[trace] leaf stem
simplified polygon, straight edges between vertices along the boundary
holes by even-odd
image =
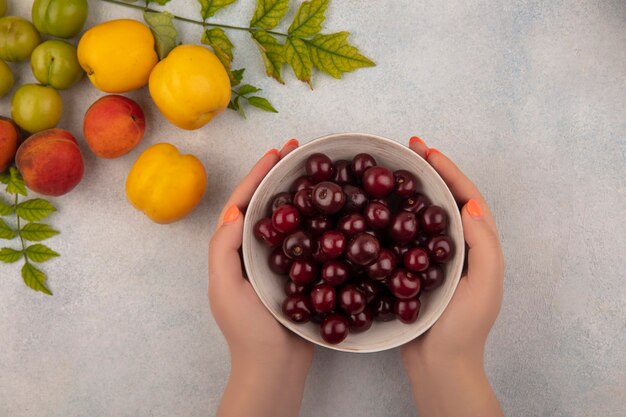
[[[16,216],[16,221],[17,233],[20,239],[22,248],[22,251],[26,260],[27,263],[29,261],[26,259],[25,246],[24,240],[21,234],[21,224],[20,217],[17,213],[17,209],[18,203],[19,194],[15,193],[15,205],[14,209]]]
[[[249,101],[247,96],[246,98],[246,96],[241,94],[237,91],[235,89],[231,89],[231,92],[235,93],[238,96]]]
[[[251,33],[264,29],[258,28],[246,27],[214,23],[209,23],[205,21],[201,21],[175,15],[172,15],[173,19],[206,27],[218,27],[226,29],[245,31]],[[151,8],[147,6],[141,6],[117,0],[101,0],[106,2],[119,5],[144,11],[159,13],[160,11]],[[265,32],[275,35],[284,37],[288,37],[288,34],[266,30]]]

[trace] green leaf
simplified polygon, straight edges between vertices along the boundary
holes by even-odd
[[[235,100],[231,100],[228,105],[227,108],[233,110],[238,110],[239,106],[239,104],[238,99],[236,104],[235,105]],[[237,95],[236,99],[240,98]]]
[[[33,289],[44,293],[48,295],[53,295],[50,291],[45,285],[46,275],[31,264],[27,262],[23,266],[21,271],[22,277],[26,285]]]
[[[212,48],[218,58],[229,74],[231,82],[235,79],[230,70],[233,57],[232,50],[234,46],[227,36],[223,29],[216,27],[209,30],[205,30],[201,40],[201,43],[208,45]]]
[[[45,240],[54,236],[60,233],[46,224],[38,223],[28,223],[20,230],[20,234],[25,240],[32,241],[40,241]]]
[[[291,66],[296,76],[299,80],[307,82],[311,87],[311,77],[312,65],[308,49],[302,39],[296,38],[288,37],[284,46],[283,52],[285,61]]]
[[[25,186],[24,181],[21,175],[16,167],[10,167],[10,176],[7,183],[6,191],[11,194],[19,194],[25,196],[27,195],[27,191]]]
[[[235,98],[234,103],[235,106],[237,110],[241,117],[246,118],[245,110],[244,112],[243,106],[240,105],[240,98],[239,96]]]
[[[262,97],[257,96],[253,96],[248,98],[248,102],[253,106],[258,108],[269,112],[278,113],[278,112],[271,104],[268,100]]]
[[[336,78],[341,78],[342,73],[352,71],[362,67],[368,67],[375,66],[374,62],[359,53],[358,49],[347,42],[348,32],[340,32],[329,35],[319,34],[309,40],[305,40],[309,50],[312,63],[320,70]]]
[[[29,259],[34,262],[43,262],[48,260],[54,257],[60,256],[60,254],[46,246],[42,244],[34,244],[26,248],[25,253],[28,258]]]
[[[10,175],[8,171],[6,172],[4,172],[0,173],[0,183],[4,184],[8,184],[10,180]]]
[[[171,50],[175,48],[177,44],[177,32],[173,22],[173,15],[168,12],[154,12],[144,11],[143,16],[145,21],[150,28],[155,38],[155,48],[160,59],[165,58]]]
[[[228,6],[238,0],[198,0],[201,6],[201,15],[204,21],[205,20],[213,16],[217,11]]]
[[[321,30],[321,25],[325,18],[324,14],[329,4],[329,0],[310,0],[312,1],[303,2],[299,8],[293,21],[288,30],[288,33],[293,36],[304,37],[313,36]]]
[[[237,95],[233,100],[229,103],[228,108],[232,110],[236,110],[243,118],[246,118],[245,112],[244,112],[243,108],[240,103],[240,99],[241,97]]]
[[[0,199],[0,216],[6,216],[10,215],[14,212],[14,208],[12,204],[7,204],[9,203],[4,202],[4,200]]]
[[[230,72],[231,80],[231,86],[235,86],[239,84],[242,80],[245,69],[243,68],[241,69],[233,70]]]
[[[51,213],[56,211],[56,208],[50,203],[46,200],[39,198],[27,200],[18,204],[16,208],[17,215],[23,219],[30,221],[37,221],[41,220],[45,218]]]
[[[17,232],[14,230],[1,219],[0,220],[0,239],[5,239],[9,240],[14,238],[17,236]]]
[[[148,4],[151,3],[156,3],[160,5],[164,5],[168,3],[171,0],[148,0]]]
[[[289,8],[288,6],[289,0],[257,0],[256,8],[253,16],[250,22],[250,27],[259,27],[268,30],[277,26],[285,15]]]
[[[245,95],[256,92],[260,91],[260,89],[254,86],[247,84],[244,85],[237,89],[237,93],[241,95]]]
[[[281,75],[281,70],[285,60],[283,53],[283,45],[279,43],[279,41],[267,32],[259,30],[254,32],[252,35],[258,46],[263,60],[267,75],[274,78],[280,83],[284,84]]]
[[[16,262],[23,257],[23,252],[6,247],[0,249],[0,261],[6,263],[12,263]]]

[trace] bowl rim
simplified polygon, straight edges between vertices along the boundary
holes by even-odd
[[[319,341],[309,337],[296,326],[284,317],[274,314],[267,301],[261,296],[254,277],[248,274],[248,278],[257,296],[271,315],[288,330],[318,346],[343,352],[356,353],[372,353],[386,351],[403,345],[417,338],[425,333],[436,323],[448,306],[457,289],[462,274],[465,257],[465,251],[461,251],[457,256],[462,256],[456,271],[451,271],[453,282],[452,290],[434,312],[431,319],[424,324],[424,329],[421,333],[414,335],[409,332],[410,337],[401,338],[380,348],[344,348],[339,345],[324,344]],[[258,192],[269,179],[272,173],[278,170],[291,159],[304,152],[310,147],[320,142],[340,140],[349,137],[365,137],[397,147],[408,148],[400,143],[388,138],[374,134],[355,132],[346,132],[344,133],[334,133],[315,138],[303,144],[283,158],[269,171],[257,187],[248,205],[251,206],[262,197]],[[242,244],[242,255],[246,272],[251,262],[251,250],[246,250],[248,243],[253,241],[253,221],[248,216],[244,216],[244,224]],[[449,188],[439,174],[427,161],[425,165],[425,170],[430,171],[445,191],[445,197],[456,205],[456,201]],[[457,218],[458,224],[462,224],[460,210],[454,210],[451,215]],[[464,234],[462,226],[460,233],[464,242]]]

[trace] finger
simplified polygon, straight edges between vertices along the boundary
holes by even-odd
[[[409,139],[409,148],[420,155],[423,159],[426,159],[426,152],[428,148],[424,141],[418,137],[414,136]]]
[[[217,226],[218,229],[222,224],[226,209],[235,204],[240,209],[245,209],[258,186],[263,179],[272,168],[280,160],[280,152],[276,149],[271,149],[256,163],[247,175],[236,188],[227,201],[220,215]]]
[[[470,199],[474,199],[478,201],[483,209],[483,214],[487,222],[495,229],[495,223],[490,210],[486,201],[478,189],[468,177],[448,158],[435,148],[429,148],[425,154],[427,162],[435,169],[447,185],[456,201],[461,205],[466,204]]]
[[[280,158],[282,159],[283,158],[292,151],[294,150],[299,146],[299,142],[294,138],[292,138],[285,143],[281,149],[279,153],[280,153]]]
[[[217,229],[212,238],[209,245],[209,294],[214,293],[222,294],[222,291],[227,291],[244,282],[240,260],[239,249],[242,243],[243,225],[243,216],[237,205],[231,205],[225,212],[223,224]]]
[[[504,264],[502,252],[498,236],[494,228],[489,224],[484,216],[484,207],[480,201],[471,198],[463,208],[461,213],[465,239],[469,248],[468,251],[468,264],[467,277],[469,282],[473,285],[484,286],[490,290],[489,293],[497,295],[502,293]]]
[[[439,174],[446,183],[457,201],[461,204],[464,204],[472,198],[484,201],[484,199],[477,187],[463,173],[452,161],[435,148],[431,148],[426,151],[426,159]]]

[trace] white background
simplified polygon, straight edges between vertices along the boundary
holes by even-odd
[[[294,136],[303,141],[334,132],[361,131],[387,136],[404,143],[415,133],[454,159],[481,188],[493,208],[500,230],[507,262],[504,306],[489,340],[485,366],[508,416],[623,416],[626,377],[625,209],[626,145],[626,7],[621,0],[383,1],[333,0],[323,31],[350,30],[352,42],[379,65],[345,75],[342,81],[314,73],[313,92],[285,69],[285,87],[263,76],[262,63],[253,43],[244,32],[228,32],[236,46],[235,67],[247,67],[246,80],[261,87],[281,113],[277,115],[251,110],[246,121],[229,110],[198,131],[186,132],[169,125],[154,107],[145,88],[128,94],[145,108],[148,125],[144,141],[132,153],[115,160],[95,159],[81,139],[82,114],[101,94],[86,80],[63,94],[64,112],[59,126],[70,130],[79,138],[86,163],[85,179],[72,193],[54,200],[60,211],[49,219],[63,233],[47,242],[63,256],[44,265],[54,297],[34,293],[21,282],[18,265],[0,265],[0,417],[156,416],[206,416],[214,414],[230,368],[226,344],[211,316],[207,300],[207,245],[217,214],[231,190],[260,155]],[[318,349],[306,388],[302,416],[416,416],[397,350],[359,356]],[[207,166],[209,185],[205,199],[189,218],[168,226],[155,225],[126,202],[123,183],[134,160],[145,147],[164,140],[198,156]],[[88,26],[113,18],[141,16],[136,11],[91,0]],[[242,0],[213,18],[217,22],[246,24],[253,12],[254,1]],[[196,1],[173,0],[167,8],[182,16],[199,17]],[[199,43],[201,28],[176,22],[183,41]],[[31,1],[9,0],[11,13],[29,17]],[[13,65],[20,83],[33,81],[28,64]],[[10,97],[0,99],[0,115],[10,114]]]

